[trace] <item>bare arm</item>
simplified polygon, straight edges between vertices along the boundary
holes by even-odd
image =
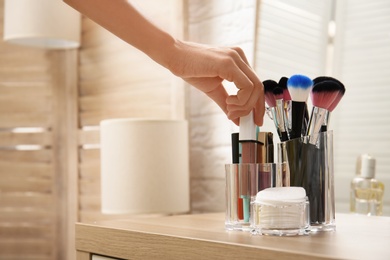
[[[253,109],[255,110],[255,123],[262,126],[264,113],[264,100],[263,85],[249,65],[243,51],[239,48],[221,48],[181,41],[176,39],[150,22],[129,3],[125,0],[63,0],[68,4],[117,36],[128,43],[146,54],[152,59],[206,94],[216,102],[232,121],[238,124],[238,118],[247,114]],[[223,85],[223,80],[233,81],[239,90],[236,95],[228,95]]]

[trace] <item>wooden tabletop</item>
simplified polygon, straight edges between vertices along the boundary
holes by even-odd
[[[235,259],[340,259],[390,259],[390,217],[370,217],[358,215],[336,214],[336,231],[313,233],[307,236],[286,237],[266,236],[253,236],[246,232],[232,231],[224,231],[224,213],[211,214],[187,215],[104,221],[91,224],[76,223],[76,247],[79,257],[87,252],[124,259]]]

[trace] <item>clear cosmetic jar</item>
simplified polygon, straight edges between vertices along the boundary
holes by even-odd
[[[304,188],[300,187],[276,187],[272,188],[268,188],[261,191],[256,195],[256,199],[251,204],[253,214],[251,220],[251,233],[255,235],[295,236],[300,235],[307,235],[310,231],[310,219],[309,202]]]

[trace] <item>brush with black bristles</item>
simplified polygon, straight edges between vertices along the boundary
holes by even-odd
[[[313,80],[315,86],[318,83],[325,81],[332,81],[340,85],[340,91],[339,91],[337,96],[332,103],[328,108],[328,110],[326,113],[324,122],[322,126],[321,127],[321,132],[326,132],[327,130],[330,119],[330,115],[331,113],[337,106],[343,97],[345,93],[345,87],[343,83],[336,79],[332,77],[326,76],[322,76],[318,77]]]
[[[281,77],[278,83],[278,86],[283,89],[283,93],[284,115],[286,128],[287,132],[290,132],[291,130],[291,96],[288,90],[287,85],[288,78],[286,77]]]
[[[277,82],[273,80],[266,80],[263,81],[265,96],[265,100],[267,104],[272,115],[272,120],[273,120],[279,136],[280,140],[284,141],[288,140],[288,136],[286,130],[284,120],[283,105],[283,89],[279,88]]]
[[[262,82],[263,83],[264,89],[265,100],[268,106],[269,107],[271,108],[276,106],[276,101],[274,96],[273,91],[277,86],[278,88],[278,83],[273,80],[269,79]]]
[[[274,123],[277,130],[278,130],[276,115],[276,101],[273,91],[279,85],[273,80],[269,79],[264,81],[263,80],[264,91],[265,101],[268,107],[267,108],[267,113],[270,119],[273,120]],[[279,131],[278,134],[280,136]]]
[[[301,137],[305,111],[306,107],[306,102],[313,86],[313,81],[309,77],[302,75],[294,75],[288,79],[287,83],[287,87],[289,92],[292,99],[291,108],[291,130],[289,135],[291,140],[292,139]]]
[[[277,87],[273,89],[273,93],[276,101],[276,104],[274,117],[275,124],[278,130],[279,137],[282,142],[285,141],[289,140],[287,128],[284,110],[283,92],[283,88]]]
[[[315,84],[310,94],[313,106],[308,127],[306,135],[310,136],[309,142],[312,144],[316,143],[318,135],[321,131],[321,128],[325,121],[326,114],[328,113],[330,107],[337,97],[342,90],[341,85],[336,82],[332,81],[322,81],[322,82]]]
[[[273,89],[277,87],[277,83],[273,80],[269,79],[262,82],[264,87],[264,91],[265,103],[266,103],[268,107],[266,107],[266,113],[270,119],[274,121],[275,124],[274,117],[274,113],[276,105],[276,101],[273,93]]]

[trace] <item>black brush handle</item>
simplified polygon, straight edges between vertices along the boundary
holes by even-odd
[[[292,126],[290,134],[290,139],[293,139],[301,137],[302,129],[304,120],[304,116],[306,107],[306,102],[302,102],[292,101],[292,105],[291,110],[292,108],[291,120]]]
[[[311,144],[307,144],[308,148],[307,161],[305,172],[306,174],[306,178],[303,186],[307,191],[307,195],[309,199],[310,205],[310,220],[312,224],[317,224],[322,223],[323,210],[322,195],[323,191],[322,186],[322,180],[321,176],[322,172],[322,167],[321,167],[319,158],[320,156],[321,150],[316,147],[317,146]]]
[[[240,159],[239,148],[239,133],[232,133],[231,137],[232,147],[232,163],[235,164],[239,163]]]
[[[281,141],[284,142],[284,141],[288,141],[289,139],[288,133],[286,131],[284,132],[280,132],[279,136]]]

